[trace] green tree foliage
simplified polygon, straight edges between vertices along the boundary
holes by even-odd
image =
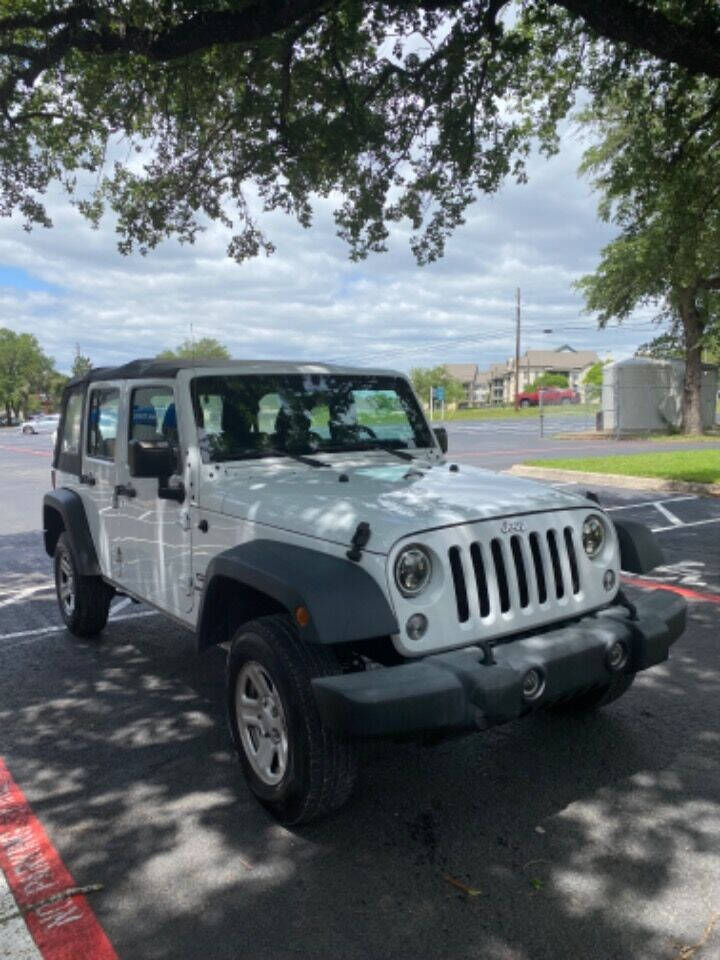
[[[606,360],[602,361],[599,361],[591,366],[587,371],[583,378],[583,384],[597,388],[602,387],[603,381],[603,373],[604,367],[612,360]]]
[[[564,374],[547,372],[539,375],[527,389],[528,391],[533,392],[537,391],[542,388],[556,387],[561,388],[568,388],[569,384],[568,376]]]
[[[668,332],[655,337],[653,340],[641,345],[635,352],[635,357],[646,357],[654,359],[682,359],[684,355],[684,346],[682,336],[675,332]]]
[[[51,399],[56,393],[55,373],[52,360],[44,354],[34,336],[26,333],[21,334],[6,328],[0,328],[0,402],[8,419],[12,416],[27,415],[31,396],[40,394]]]
[[[92,368],[92,362],[90,357],[83,355],[80,349],[80,345],[76,343],[76,352],[73,363],[71,373],[72,377],[81,377],[88,373]]]
[[[214,338],[206,337],[198,340],[186,339],[176,349],[164,351],[158,355],[158,359],[188,359],[192,360],[209,359],[230,359],[230,353],[226,347]]]
[[[720,9],[714,0],[603,0],[284,0],[183,0],[177,3],[116,0],[13,0],[2,5],[0,31],[0,213],[18,212],[28,225],[51,226],[43,198],[50,183],[61,182],[86,218],[96,224],[107,205],[116,213],[120,251],[150,250],[169,235],[192,243],[206,218],[223,222],[229,234],[228,254],[238,261],[274,249],[247,199],[259,197],[258,210],[283,210],[309,226],[313,196],[342,196],[334,218],[355,259],[385,248],[389,224],[403,220],[411,229],[411,246],[420,263],[436,258],[478,192],[494,192],[508,175],[523,181],[525,158],[533,145],[550,154],[557,149],[556,123],[570,111],[577,89],[608,90],[650,56],[691,73],[720,78]]]
[[[454,404],[468,400],[467,392],[462,383],[450,375],[444,366],[440,365],[432,368],[413,368],[410,372],[410,378],[416,393],[424,404],[429,405],[430,388],[435,387],[443,387],[445,392],[445,404]]]
[[[720,316],[720,156],[720,90],[717,84],[666,66],[648,67],[597,98],[582,118],[600,133],[600,141],[586,152],[582,170],[591,175],[600,194],[600,215],[620,228],[619,236],[604,249],[597,271],[578,281],[589,311],[597,314],[601,325],[629,317],[638,306],[655,306],[659,319],[668,322],[681,336],[686,367],[683,402],[683,430],[692,434],[702,431],[700,400],[702,351]]]

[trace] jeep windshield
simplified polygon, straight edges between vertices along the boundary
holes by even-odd
[[[433,438],[410,386],[402,377],[320,374],[229,375],[199,376],[192,381],[192,398],[202,459],[205,463],[252,459],[275,456],[375,450],[409,450],[434,447]]]

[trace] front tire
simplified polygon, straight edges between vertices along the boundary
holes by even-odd
[[[531,406],[531,402],[527,399],[523,399],[520,403],[520,407],[523,408],[527,408]]]
[[[341,807],[350,798],[357,776],[357,750],[354,741],[325,727],[320,719],[311,685],[312,678],[339,672],[340,668],[332,649],[303,641],[290,620],[285,615],[271,615],[243,625],[234,636],[227,666],[228,717],[232,737],[247,783],[258,800],[283,824],[294,825],[318,819]]]
[[[54,554],[54,564],[56,593],[62,617],[70,632],[79,637],[95,637],[106,626],[113,590],[99,576],[84,576],[78,572],[68,536],[64,531],[58,539]]]
[[[33,434],[35,433],[34,429],[30,426],[26,426],[22,428],[22,433],[26,435]]]
[[[607,684],[572,698],[559,704],[551,706],[552,710],[563,713],[582,714],[592,713],[608,705],[623,696],[631,687],[635,679],[636,674],[632,673],[618,676]]]

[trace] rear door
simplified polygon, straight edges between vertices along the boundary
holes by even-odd
[[[135,595],[180,616],[193,610],[193,598],[190,518],[187,499],[184,503],[159,497],[158,479],[131,477],[128,466],[128,445],[132,440],[167,441],[177,450],[179,472],[182,459],[179,444],[178,418],[174,384],[169,382],[130,381],[128,385],[128,423],[118,447],[118,483],[121,489],[130,492],[119,495],[117,543],[123,557],[122,585]]]

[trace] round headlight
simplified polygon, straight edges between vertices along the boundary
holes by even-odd
[[[585,519],[582,530],[582,540],[584,551],[588,557],[593,558],[597,556],[603,547],[605,540],[605,529],[601,520],[597,516],[591,515]]]
[[[422,547],[418,545],[413,545],[403,550],[399,555],[395,563],[395,579],[399,589],[406,596],[416,596],[422,592],[429,583],[432,572],[432,564],[428,552]]]

